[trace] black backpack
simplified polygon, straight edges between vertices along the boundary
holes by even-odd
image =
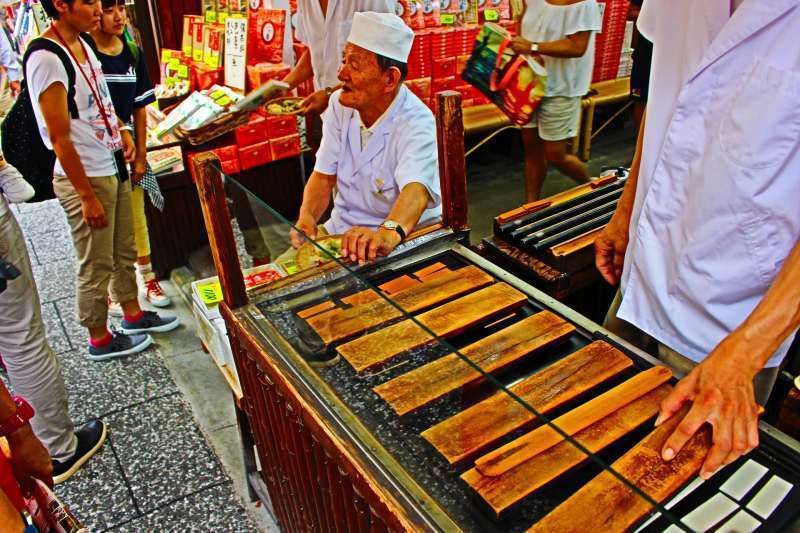
[[[29,202],[38,202],[54,198],[53,183],[53,170],[56,159],[55,153],[44,145],[34,113],[32,101],[24,79],[20,94],[0,127],[3,155],[7,162],[16,168],[37,193]],[[74,120],[79,117],[75,97],[75,69],[66,51],[55,42],[45,38],[37,38],[30,42],[23,59],[23,76],[27,78],[25,69],[30,54],[37,50],[47,50],[59,57],[66,71],[69,83],[67,98],[69,114]]]

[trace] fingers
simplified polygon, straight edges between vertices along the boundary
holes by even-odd
[[[608,240],[601,235],[595,242],[595,264],[602,277],[611,285],[616,285],[619,279],[615,276],[614,261],[614,248]]]
[[[689,411],[666,442],[662,450],[662,458],[666,461],[672,460],[680,451],[686,443],[699,429],[708,419],[708,413],[706,408],[702,406],[699,402],[695,402]]]
[[[359,264],[364,264],[368,258],[368,251],[376,237],[375,235],[362,235],[359,240],[358,245],[358,252],[357,252]]]
[[[54,481],[52,475],[53,470],[52,469],[52,464],[50,464],[42,471],[37,474],[36,477],[50,488],[52,489],[54,486]]]
[[[722,465],[731,452],[733,445],[733,426],[732,419],[727,417],[714,423],[713,428],[713,445],[706,458],[700,472],[700,477],[704,479],[709,479]]]
[[[368,251],[368,260],[373,261],[376,259],[379,248],[378,238],[374,238],[370,240]]]
[[[748,417],[746,411],[734,417],[732,421],[732,429],[731,434],[732,436],[731,449],[722,462],[723,466],[730,464],[743,455],[748,452],[748,436],[747,421]]]
[[[657,427],[670,418],[679,410],[686,401],[691,399],[693,395],[693,391],[696,383],[696,373],[691,373],[679,382],[668,396],[661,403],[658,417],[654,425]]]

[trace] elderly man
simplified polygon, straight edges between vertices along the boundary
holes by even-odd
[[[661,451],[665,460],[673,459],[692,435],[707,422],[713,427],[713,445],[700,472],[705,479],[758,444],[758,406],[766,401],[800,321],[800,162],[797,96],[800,92],[800,55],[795,44],[800,28],[800,0],[669,0],[645,0],[638,23],[641,34],[654,43],[651,94],[630,177],[613,219],[597,240],[597,266],[612,284],[621,280],[622,289],[606,321],[618,327],[620,318],[659,340],[660,358],[686,375],[662,405],[658,423],[675,415],[684,403],[691,403],[690,409]]]
[[[343,88],[333,93],[323,120],[323,135],[314,171],[308,181],[296,227],[306,236],[313,238],[323,234],[343,234],[342,253],[347,259],[362,263],[390,253],[415,227],[432,223],[441,218],[441,206],[435,121],[431,111],[403,85],[414,34],[395,14],[375,13],[356,13],[338,74]],[[330,219],[322,226],[317,226],[319,219],[328,208],[334,187],[337,191]],[[296,232],[292,234],[293,246],[298,247],[304,239]]]

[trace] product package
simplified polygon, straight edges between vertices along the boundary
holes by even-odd
[[[203,59],[203,50],[204,24],[201,17],[197,17],[192,23],[192,59],[196,62],[201,62]]]
[[[182,51],[184,55],[191,58],[193,53],[194,41],[194,24],[202,24],[202,17],[197,15],[184,15],[183,20],[182,47]]]
[[[285,10],[279,10],[259,8],[250,10],[248,26],[248,64],[255,64],[263,62],[278,63],[283,63],[283,49],[286,14]]]
[[[203,62],[207,65],[213,68],[217,68],[221,66],[224,40],[223,38],[224,32],[224,28],[216,24],[212,25],[206,24],[204,31],[204,39]]]
[[[547,73],[545,67],[534,60],[531,56],[518,54],[508,47],[512,35],[504,28],[494,23],[486,23],[481,29],[469,60],[461,75],[463,79],[477,88],[502,110],[517,126],[529,123],[545,92]]]

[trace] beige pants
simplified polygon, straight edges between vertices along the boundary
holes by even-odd
[[[655,342],[652,338],[631,324],[618,318],[617,314],[621,303],[621,291],[618,290],[606,316],[603,327],[637,347],[652,352],[652,347]],[[755,377],[753,382],[756,401],[761,405],[766,405],[780,371],[780,367],[763,368]],[[661,343],[657,343],[658,358],[678,373],[684,375],[692,371],[699,364]]]
[[[106,326],[107,320],[108,304],[107,300],[109,293],[115,302],[128,302],[137,298],[137,289],[133,264],[136,259],[132,213],[130,179],[121,184],[116,176],[90,177],[89,181],[96,195],[104,207],[108,225],[102,229],[91,229],[84,219],[79,196],[67,177],[56,175],[54,179],[54,190],[68,218],[78,263],[77,304],[79,323],[88,328]]]
[[[33,431],[46,447],[53,459],[63,461],[71,458],[75,453],[77,442],[68,410],[67,396],[59,362],[47,341],[45,328],[41,314],[39,295],[33,275],[24,237],[16,219],[6,203],[5,197],[0,193],[0,258],[16,266],[22,275],[8,282],[6,290],[0,294],[0,351],[8,371],[8,377],[15,393],[27,399],[34,409],[35,415],[30,421]]]

